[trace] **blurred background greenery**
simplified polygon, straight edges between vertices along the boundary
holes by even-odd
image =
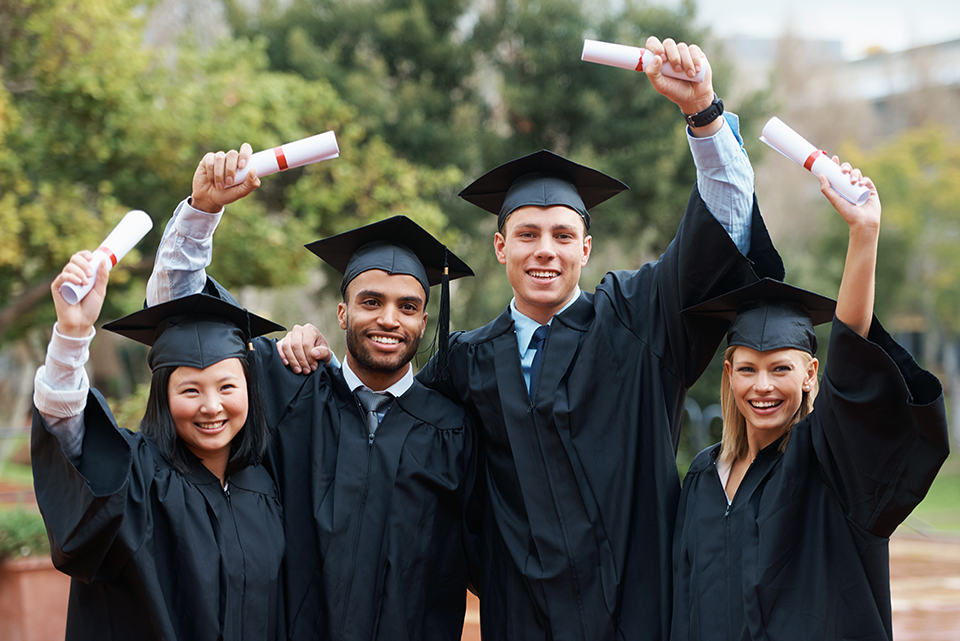
[[[16,454],[25,448],[33,373],[42,360],[54,316],[48,285],[75,250],[95,247],[129,208],[145,209],[156,227],[113,272],[103,323],[139,308],[163,226],[178,202],[188,195],[193,169],[205,151],[236,148],[245,140],[258,150],[332,129],[340,142],[341,158],[269,177],[254,195],[230,207],[217,234],[211,274],[236,293],[244,305],[288,325],[308,321],[327,329],[338,354],[344,353],[340,332],[333,331],[338,281],[302,245],[315,239],[393,215],[405,213],[442,237],[478,274],[453,284],[453,328],[472,329],[499,315],[511,297],[509,286],[491,250],[495,219],[455,197],[480,172],[515,157],[545,147],[616,176],[632,189],[595,209],[594,253],[580,284],[589,291],[607,270],[633,268],[658,256],[675,232],[696,176],[677,107],[657,95],[637,73],[579,62],[583,38],[642,45],[649,34],[700,43],[713,62],[716,90],[737,114],[756,170],[758,198],[791,282],[833,296],[837,292],[846,242],[844,225],[822,198],[812,177],[756,141],[765,119],[776,114],[819,146],[854,162],[878,182],[885,210],[876,314],[922,363],[942,377],[957,430],[960,291],[960,144],[958,135],[960,80],[938,70],[960,68],[960,41],[845,60],[834,42],[808,43],[789,33],[769,42],[719,39],[699,20],[695,2],[540,0],[222,0],[14,0],[0,3],[0,428],[15,438],[0,438],[0,477],[17,474]],[[88,367],[95,385],[112,398],[121,425],[135,428],[142,413],[147,377],[143,348],[100,332]],[[718,439],[719,420],[710,421],[719,385],[719,359],[691,392],[691,416],[681,438],[678,462],[681,473],[698,449]],[[960,492],[960,476],[955,469],[943,492]]]

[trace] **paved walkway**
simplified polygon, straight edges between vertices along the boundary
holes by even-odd
[[[891,590],[894,632],[894,641],[960,641],[960,537],[930,537],[896,534],[891,540]],[[467,613],[462,641],[480,641],[479,628],[479,603],[471,593],[468,597]]]
[[[960,641],[960,537],[929,537],[895,534],[890,543],[891,567],[891,589],[894,635],[895,641]]]

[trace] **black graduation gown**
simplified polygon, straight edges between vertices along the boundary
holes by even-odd
[[[940,382],[931,374],[921,369],[875,320],[866,340],[835,319],[825,376],[812,413],[794,427],[782,455],[779,441],[762,450],[748,470],[728,510],[715,462],[719,444],[702,451],[693,462],[683,484],[674,549],[676,574],[672,635],[673,640],[848,639],[876,641],[892,639],[889,576],[888,537],[924,496],[948,453],[947,425]]]
[[[413,387],[392,403],[370,443],[358,404],[338,369],[322,368],[305,378],[284,367],[271,344],[271,351],[257,350],[262,359],[270,424],[277,427],[268,463],[280,486],[288,541],[285,587],[289,634],[292,639],[455,641],[461,637],[465,611],[467,580],[462,534],[463,502],[475,436],[463,409],[442,395],[415,381]]]
[[[680,310],[756,280],[757,274],[781,278],[784,271],[754,203],[750,260],[743,256],[694,190],[677,236],[660,259],[635,271],[609,272],[593,294],[585,293],[569,308],[553,318],[532,403],[524,384],[513,323],[508,311],[483,328],[451,336],[450,383],[429,382],[464,402],[480,427],[480,449],[484,458],[480,566],[481,633],[486,640],[539,639],[564,640],[665,639],[670,619],[671,551],[675,513],[680,487],[674,455],[687,391],[710,361],[727,327],[714,319],[681,317]],[[421,374],[428,382],[435,376],[433,360]]]
[[[35,408],[32,433],[32,460],[36,497],[48,530],[54,565],[71,577],[66,640],[122,640],[265,640],[282,638],[280,602],[280,574],[284,545],[281,509],[273,481],[262,466],[249,466],[229,478],[229,494],[224,492],[218,479],[188,452],[189,474],[180,474],[163,459],[153,443],[138,434],[118,428],[101,394],[91,389],[84,415],[85,431],[82,455],[77,468],[71,463]]]

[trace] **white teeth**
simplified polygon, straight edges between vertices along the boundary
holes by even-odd
[[[779,401],[769,401],[763,402],[755,401],[751,401],[751,405],[759,409],[765,409],[777,406],[782,403]]]
[[[529,274],[534,277],[544,278],[548,278],[557,276],[558,274],[557,272],[547,271],[530,271]]]
[[[374,336],[370,338],[374,341],[383,344],[397,344],[400,342],[399,339],[386,337]]]
[[[195,423],[199,428],[207,430],[211,430],[216,429],[222,426],[226,423],[226,420],[216,421],[218,422],[208,423]]]

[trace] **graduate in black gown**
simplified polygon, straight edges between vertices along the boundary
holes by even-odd
[[[735,318],[729,331],[722,386],[723,441],[698,454],[683,483],[674,547],[675,589],[672,640],[857,639],[876,641],[892,639],[889,575],[888,537],[923,498],[949,451],[942,385],[891,338],[872,314],[881,204],[872,182],[844,163],[851,180],[870,187],[871,197],[861,208],[846,202],[821,178],[822,191],[850,225],[849,248],[834,316],[834,301],[775,281],[764,281],[688,310],[688,314]],[[818,384],[817,342],[812,326],[834,320],[823,381]]]
[[[691,116],[689,138],[700,175],[677,235],[660,259],[634,270],[609,272],[593,293],[578,289],[579,272],[591,256],[590,210],[626,187],[621,182],[544,150],[497,167],[466,188],[460,195],[500,218],[494,247],[514,291],[514,300],[498,318],[477,330],[451,335],[448,379],[438,377],[435,359],[418,376],[460,402],[476,417],[480,432],[479,535],[481,632],[485,639],[611,640],[667,638],[670,619],[673,526],[680,489],[675,453],[686,393],[709,363],[727,328],[722,320],[681,317],[680,310],[757,280],[757,274],[782,278],[782,265],[765,230],[752,190],[752,171],[736,136],[736,121],[721,116],[708,71],[703,85],[662,77],[659,64],[646,68],[652,86]],[[646,47],[693,71],[691,61],[707,64],[697,46],[650,38]],[[540,352],[529,343],[549,325]],[[718,153],[704,159],[704,145]],[[716,169],[726,169],[723,179],[714,179]]]
[[[430,285],[441,284],[440,327],[447,322],[447,280],[473,274],[469,268],[429,233],[405,217],[398,216],[312,243],[307,248],[343,274],[337,319],[347,338],[347,352],[343,366],[324,366],[305,378],[287,369],[274,345],[265,339],[254,340],[273,439],[266,461],[280,488],[287,542],[284,579],[288,634],[290,639],[456,641],[462,636],[467,590],[467,555],[463,536],[464,498],[472,479],[474,429],[463,408],[415,380],[410,362],[425,332]],[[225,206],[260,184],[253,171],[236,191],[215,186],[229,183],[239,163],[250,157],[246,143],[239,151],[206,155],[194,178],[193,195],[178,208],[165,231],[148,291],[148,304],[191,293],[204,279],[204,266],[211,262],[212,236]],[[371,416],[363,404],[376,401],[376,408]]]
[[[261,463],[269,435],[247,344],[253,335],[284,329],[236,306],[235,302],[200,294],[132,314],[105,327],[148,345],[153,378],[147,409],[138,433],[119,428],[102,396],[90,387],[83,367],[110,276],[102,263],[94,289],[77,305],[66,304],[58,290],[63,282],[79,284],[93,275],[87,251],[75,255],[51,285],[58,316],[45,365],[37,372],[31,449],[36,498],[46,523],[55,566],[72,577],[66,639],[181,640],[195,639],[270,640],[283,638],[280,571],[285,542],[277,487]]]

